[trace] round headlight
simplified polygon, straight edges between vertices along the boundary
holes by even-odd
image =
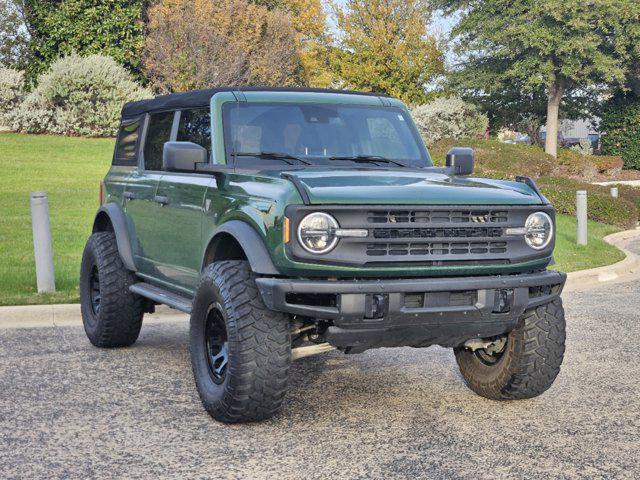
[[[546,248],[553,237],[553,223],[549,215],[543,212],[537,212],[529,215],[525,223],[525,241],[532,249],[540,250]]]
[[[338,227],[337,221],[331,216],[322,212],[317,212],[306,215],[302,220],[297,228],[298,239],[303,248],[309,252],[316,254],[323,254],[328,252],[334,248],[338,241],[335,231]]]

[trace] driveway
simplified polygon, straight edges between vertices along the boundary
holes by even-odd
[[[544,396],[528,401],[498,402],[475,396],[463,383],[450,350],[440,348],[418,349],[385,349],[349,356],[334,352],[297,361],[292,369],[290,394],[279,416],[263,423],[228,426],[214,422],[201,408],[192,380],[187,349],[187,322],[179,321],[146,324],[135,347],[117,350],[93,349],[79,326],[0,330],[0,478],[7,478],[310,478],[494,478],[498,477],[539,478],[638,478],[640,474],[640,283],[625,283],[565,294],[568,323],[568,341],[565,362],[556,383]]]

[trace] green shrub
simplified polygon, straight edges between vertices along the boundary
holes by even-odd
[[[567,178],[555,177],[545,177],[539,179],[537,183],[543,193],[555,207],[558,213],[576,215],[576,190],[586,190],[588,198],[588,218],[597,221],[625,228],[629,228],[635,226],[638,220],[638,209],[640,205],[640,189],[629,187],[619,190],[620,198],[615,199],[610,196],[610,188],[586,183]]]
[[[640,169],[640,98],[631,94],[625,95],[620,94],[615,96],[604,105],[600,113],[601,117],[600,130],[604,133],[601,140],[602,152],[607,155],[617,155],[623,158],[625,168]]]
[[[523,175],[535,178],[546,176],[568,176],[590,181],[595,180],[599,175],[614,176],[622,171],[623,163],[621,157],[611,156],[604,156],[582,155],[567,149],[559,149],[557,160],[546,154],[541,147],[518,144],[508,144],[495,140],[464,139],[460,140],[445,139],[435,143],[429,150],[435,163],[439,165],[444,165],[446,153],[453,146],[468,146],[474,149],[476,161],[476,174],[496,178],[512,178],[516,175]]]
[[[459,140],[446,139],[436,142],[429,150],[436,165],[444,165],[446,154],[452,146],[467,146],[473,148],[475,153],[475,173],[479,176],[484,176],[503,179],[512,179],[517,175],[523,175],[535,178],[552,175],[556,166],[554,158],[548,155],[539,147],[523,145],[507,144],[494,140],[463,139]]]
[[[474,138],[483,135],[487,130],[489,123],[487,115],[479,111],[475,105],[468,103],[456,97],[438,98],[427,104],[417,106],[412,109],[411,113],[419,130],[425,141],[430,146],[443,138]]]
[[[39,77],[36,89],[29,93],[20,107],[8,115],[15,130],[30,133],[48,133],[85,136],[111,136],[115,134],[120,118],[121,108],[125,102],[149,98],[151,93],[134,82],[130,74],[110,57],[95,55],[84,57],[73,54],[55,61],[49,71]]]
[[[4,126],[6,114],[14,110],[22,100],[24,96],[25,81],[24,80],[24,72],[10,68],[0,67],[0,126]]]
[[[620,173],[624,165],[622,158],[618,156],[598,156],[581,154],[573,150],[565,149],[560,149],[558,153],[556,175],[576,177],[584,180],[591,181],[595,180],[601,175],[612,177]]]

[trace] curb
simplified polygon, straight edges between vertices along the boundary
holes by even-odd
[[[0,329],[27,328],[57,327],[66,326],[81,326],[82,322],[80,310],[80,304],[54,304],[49,305],[5,306],[0,308]],[[145,314],[144,320],[144,324],[150,324],[162,322],[180,321],[184,321],[188,319],[188,315],[176,311],[164,306],[158,306],[155,313],[151,314]]]
[[[625,281],[640,276],[640,256],[625,248],[635,240],[640,240],[640,228],[614,233],[603,238],[606,242],[618,248],[625,253],[626,258],[621,261],[611,265],[568,273],[564,291],[575,291],[614,281]],[[54,304],[46,305],[9,306],[0,307],[0,329],[17,328],[28,328],[74,326],[81,326],[80,304]],[[158,306],[154,314],[145,314],[144,324],[150,324],[162,322],[185,321],[189,316],[164,306]]]
[[[621,281],[638,277],[640,273],[640,256],[626,248],[631,243],[635,240],[640,239],[640,229],[635,229],[615,233],[607,236],[603,240],[621,250],[626,256],[626,258],[614,264],[601,267],[573,272],[568,273],[564,291],[574,291],[614,281]]]

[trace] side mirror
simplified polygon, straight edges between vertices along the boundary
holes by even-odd
[[[453,175],[469,175],[473,173],[474,167],[474,152],[472,148],[456,147],[450,149],[446,156],[446,167],[451,170]]]
[[[201,146],[191,142],[165,142],[163,149],[163,170],[168,171],[186,171],[193,172],[196,168],[196,164],[201,163],[206,163],[208,159],[207,150]]]

